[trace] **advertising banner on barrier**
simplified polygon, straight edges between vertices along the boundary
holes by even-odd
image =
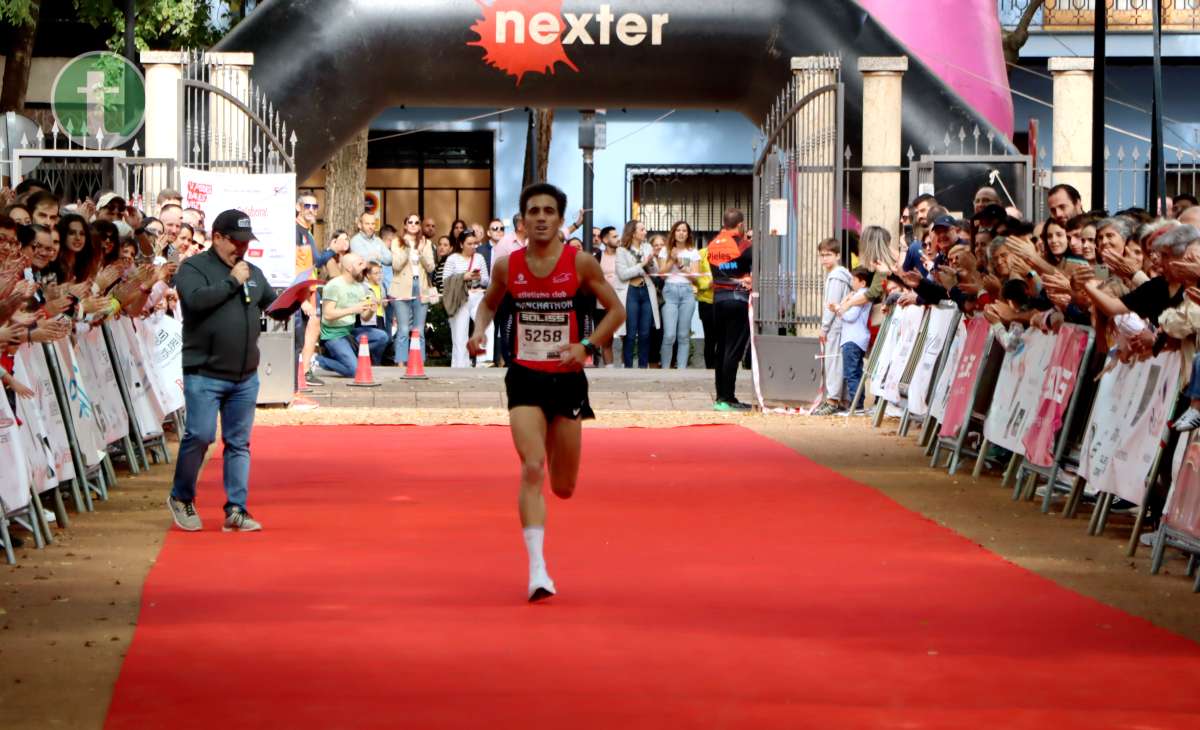
[[[35,410],[39,411],[42,417],[44,430],[42,434],[48,441],[53,455],[53,467],[60,480],[74,479],[74,466],[62,416],[45,359],[42,346],[25,346],[19,348],[15,361],[14,376],[35,391],[37,406]]]
[[[900,403],[902,399],[899,390],[900,383],[922,330],[922,325],[925,315],[925,306],[912,305],[901,309],[899,320],[899,339],[893,351],[882,385],[882,396],[884,400],[894,404]]]
[[[983,317],[975,317],[966,323],[966,337],[950,383],[939,435],[943,437],[955,437],[960,428],[968,419],[967,410],[970,404],[971,395],[985,354],[984,350],[989,338],[990,325]]]
[[[1005,355],[984,427],[984,436],[991,443],[1024,456],[1024,447],[1022,441],[1039,403],[1047,370],[1054,350],[1055,337],[1036,330],[1025,330],[1015,341]]]
[[[959,317],[958,308],[931,307],[925,329],[925,338],[921,348],[921,353],[908,387],[908,408],[911,413],[921,417],[929,411],[928,399],[930,387],[940,357]]]
[[[938,376],[930,402],[930,408],[929,415],[940,423],[944,417],[951,389],[951,385],[957,372],[958,365],[967,340],[967,324],[961,318],[957,325],[944,366]]]
[[[18,423],[7,397],[0,397],[0,503],[7,514],[24,508],[29,504],[30,496],[29,470]]]
[[[104,441],[107,446],[117,442],[129,434],[128,416],[117,383],[101,329],[91,328],[78,335],[76,353],[88,391],[93,397],[93,403],[102,427]]]
[[[153,372],[158,382],[160,392],[163,399],[162,408],[168,415],[185,406],[183,379],[182,358],[183,337],[181,321],[160,312],[144,320],[145,328],[153,342]]]
[[[1083,444],[1080,473],[1097,490],[1111,493],[1140,505],[1144,499],[1146,481],[1154,462],[1164,431],[1177,397],[1181,354],[1177,351],[1165,351],[1150,359],[1129,363],[1118,363],[1101,378]]]
[[[1029,427],[1022,441],[1026,459],[1036,466],[1047,467],[1053,465],[1055,444],[1068,406],[1077,384],[1087,348],[1089,334],[1087,330],[1068,325],[1062,327],[1057,334],[1048,369],[1045,376],[1041,395]]]
[[[262,269],[272,287],[289,287],[296,277],[295,246],[295,218],[296,180],[294,174],[251,174],[212,172],[183,167],[180,171],[181,192],[184,198],[184,207],[194,207],[204,211],[206,220],[212,222],[224,210],[237,209],[247,214],[258,240],[251,243],[245,256],[248,261]]]
[[[70,340],[65,339],[54,342],[54,350],[58,360],[59,368],[65,383],[72,410],[71,415],[73,419],[78,444],[86,466],[90,468],[99,464],[102,459],[105,446],[91,398],[85,387]]]
[[[21,430],[25,456],[29,470],[31,485],[39,494],[58,486],[58,477],[53,463],[54,455],[47,433],[47,429],[35,397],[31,399],[18,398],[16,414],[21,423]]]
[[[141,364],[141,352],[140,341],[126,317],[111,323],[110,328],[119,362],[127,387],[134,411],[133,415],[143,438],[150,438],[161,434],[162,417],[157,412],[156,405],[151,399],[149,378]]]
[[[1183,454],[1182,462],[1173,482],[1163,515],[1163,524],[1167,527],[1183,533],[1196,540],[1200,540],[1200,443],[1193,440],[1189,442],[1181,439]]]
[[[900,340],[900,312],[894,312],[890,320],[889,326],[875,345],[880,349],[874,370],[868,383],[870,394],[875,397],[881,397],[883,389],[884,380],[891,363],[891,359]]]

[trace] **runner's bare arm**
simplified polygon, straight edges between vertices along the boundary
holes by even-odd
[[[473,334],[467,344],[468,352],[472,355],[477,355],[485,351],[486,335],[492,325],[492,320],[506,293],[507,273],[509,262],[507,257],[494,262],[491,274],[491,281],[483,299],[480,303],[475,318],[475,326]]]

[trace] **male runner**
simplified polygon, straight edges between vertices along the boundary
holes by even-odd
[[[503,302],[508,313],[501,323],[501,337],[506,339],[512,355],[505,378],[513,441],[521,461],[519,512],[529,559],[528,597],[531,602],[555,595],[555,586],[547,573],[543,552],[546,507],[542,491],[547,464],[552,491],[563,500],[574,493],[580,462],[582,420],[595,417],[588,401],[587,380],[583,369],[590,355],[598,357],[625,319],[625,310],[594,257],[565,245],[560,233],[568,198],[555,186],[539,182],[522,191],[520,202],[528,246],[494,262],[491,283],[476,315],[474,333],[467,346],[473,356],[482,352],[494,314]],[[590,335],[586,334],[589,294],[598,299],[607,313]]]

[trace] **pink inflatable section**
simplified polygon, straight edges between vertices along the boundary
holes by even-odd
[[[1010,138],[1013,131],[1013,108],[1001,43],[1001,32],[995,0],[928,0],[919,4],[894,0],[858,0],[861,5],[970,105]]]

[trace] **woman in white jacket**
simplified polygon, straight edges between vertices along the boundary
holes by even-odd
[[[650,276],[656,269],[654,248],[647,240],[645,225],[635,219],[625,225],[617,255],[617,277],[628,285],[625,301],[627,315],[625,336],[623,342],[623,363],[626,368],[633,368],[633,355],[636,347],[639,368],[646,369],[649,363],[651,332],[661,326],[658,305],[657,292]]]
[[[459,243],[452,240],[453,251],[446,260],[442,275],[445,282],[455,275],[461,275],[466,283],[467,293],[467,301],[461,304],[451,317],[450,322],[452,342],[452,354],[451,367],[470,367],[471,363],[467,348],[467,341],[470,335],[469,326],[490,283],[489,271],[483,256],[476,252],[478,240],[473,233],[467,233]]]

